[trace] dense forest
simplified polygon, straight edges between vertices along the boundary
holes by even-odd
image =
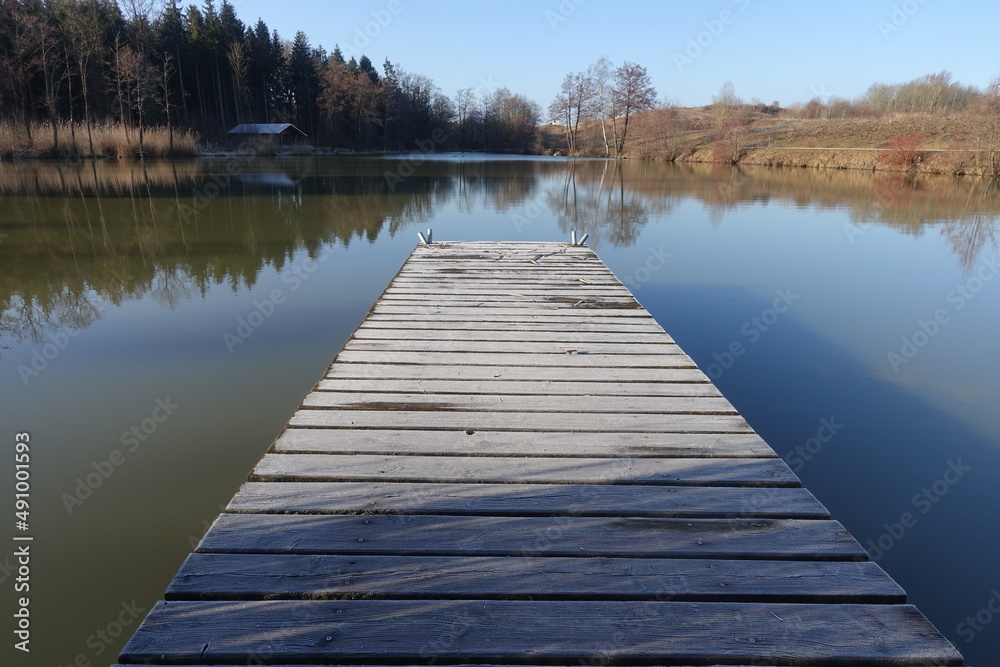
[[[378,68],[365,56],[347,59],[338,47],[329,52],[312,44],[301,30],[287,41],[262,20],[245,25],[228,0],[217,6],[213,0],[183,8],[172,0],[0,0],[0,117],[7,122],[4,131],[32,139],[33,133],[52,133],[49,145],[65,152],[67,146],[88,155],[109,153],[93,143],[95,127],[106,134],[109,125],[129,135],[129,145],[149,150],[147,132],[154,126],[161,140],[165,129],[172,150],[176,131],[190,140],[192,131],[209,144],[221,141],[229,129],[240,123],[293,123],[306,134],[311,144],[358,150],[413,150],[415,142],[446,133],[448,148],[527,152],[532,150],[541,113],[536,103],[503,87],[460,90],[454,100],[443,94],[427,76],[405,71],[388,59]]]

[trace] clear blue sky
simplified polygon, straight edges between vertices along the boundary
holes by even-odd
[[[660,96],[685,106],[708,104],[725,80],[732,80],[740,97],[784,104],[830,95],[857,97],[873,82],[896,83],[948,69],[956,81],[984,88],[1000,71],[1000,3],[984,0],[711,0],[705,1],[547,0],[233,0],[239,18],[252,25],[259,17],[288,41],[302,29],[313,44],[332,50],[339,43],[346,56],[366,54],[379,69],[386,58],[407,70],[430,77],[449,97],[464,87],[503,85],[547,107],[566,73],[582,70],[603,54],[617,65],[629,59],[646,67]]]

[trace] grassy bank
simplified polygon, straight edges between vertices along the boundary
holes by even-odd
[[[800,119],[760,113],[748,113],[741,134],[737,139],[723,138],[718,117],[710,107],[661,109],[637,115],[630,127],[626,157],[633,158],[709,163],[726,162],[747,165],[848,169],[883,171],[975,175],[990,174],[989,155],[977,150],[978,145],[966,119],[930,114],[899,114],[876,118],[832,119]],[[599,123],[592,123],[581,129],[583,154],[604,156],[603,140]],[[553,153],[564,153],[563,128],[547,125],[543,130],[543,144]],[[905,155],[891,146],[902,137],[914,137],[913,153]]]
[[[8,121],[0,123],[0,158],[37,158],[70,159],[89,157],[121,158],[130,157],[188,157],[198,155],[198,136],[190,130],[174,129],[172,147],[169,130],[165,127],[155,127],[145,128],[140,146],[138,130],[119,124],[93,124],[88,132],[87,125],[63,123],[57,124],[57,139],[50,124],[32,124],[30,134],[24,125]]]

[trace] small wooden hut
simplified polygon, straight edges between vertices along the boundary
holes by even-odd
[[[251,137],[256,137],[261,143],[270,143],[277,147],[302,143],[307,135],[291,123],[271,123],[259,124],[247,123],[237,125],[227,133],[230,137],[239,141],[243,141]]]

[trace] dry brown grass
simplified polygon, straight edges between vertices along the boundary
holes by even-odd
[[[983,168],[978,166],[967,119],[934,114],[896,114],[878,118],[834,119],[804,119],[779,117],[753,112],[751,116],[744,150],[740,151],[739,164],[752,165],[893,171],[915,170],[924,173],[963,174],[983,174]],[[731,160],[716,150],[717,121],[707,108],[677,108],[637,114],[629,134],[626,157],[684,162],[717,162]],[[877,158],[898,136],[923,134],[919,148],[923,155],[918,165],[912,166],[895,166]],[[603,150],[598,150],[598,125],[592,122],[580,127],[580,145],[592,149],[584,154],[603,155]],[[558,128],[542,127],[542,134],[552,152],[565,152]]]
[[[51,124],[32,124],[30,139],[23,125],[6,121],[0,123],[0,157],[71,159],[85,157],[107,157],[114,158],[137,157],[189,157],[199,154],[198,136],[189,130],[175,129],[171,151],[168,128],[164,127],[153,127],[145,129],[143,143],[139,145],[138,131],[119,124],[104,123],[92,125],[90,138],[85,125],[64,123],[58,124],[58,143],[54,143]],[[92,136],[93,151],[90,150]]]

